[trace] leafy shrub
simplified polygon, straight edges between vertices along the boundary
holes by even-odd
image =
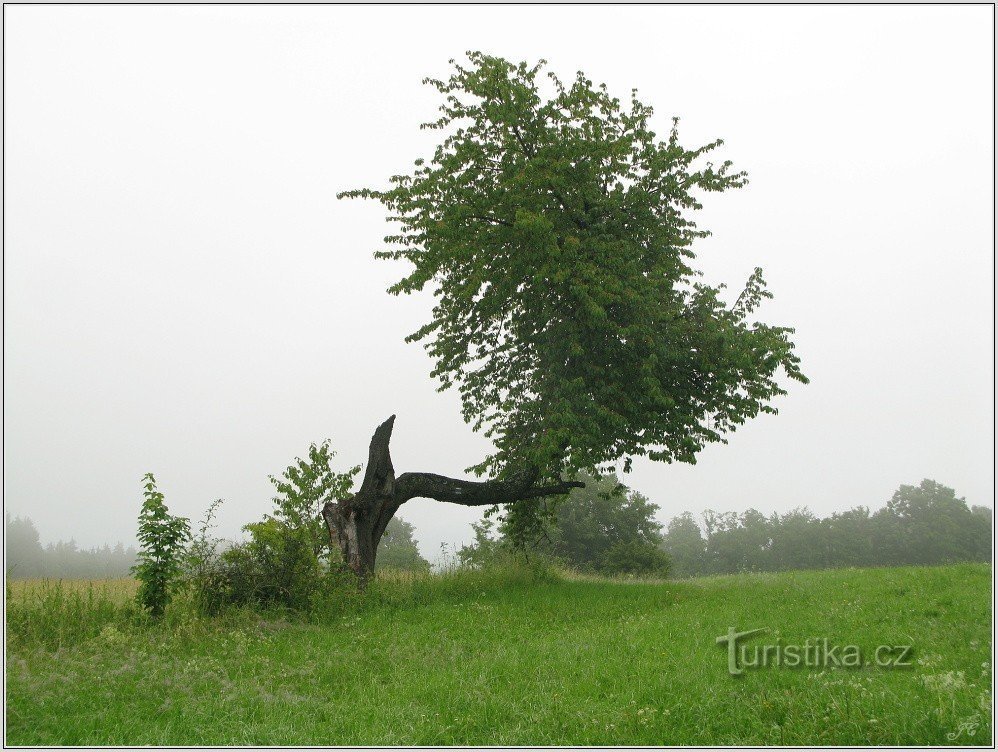
[[[479,522],[471,524],[475,537],[471,544],[465,545],[457,550],[457,555],[460,565],[478,568],[497,562],[510,554],[510,545],[502,538],[498,537],[495,520],[486,517]]]
[[[345,497],[350,494],[354,476],[360,471],[360,466],[355,466],[342,473],[335,472],[329,465],[336,453],[329,449],[329,439],[319,444],[312,443],[309,448],[307,460],[297,457],[279,477],[269,476],[269,480],[278,492],[274,499],[275,509],[272,515],[265,515],[264,521],[275,521],[289,534],[304,541],[316,559],[327,558],[331,552],[329,535],[321,513],[323,506],[328,502]]]
[[[325,503],[349,494],[353,477],[360,469],[355,467],[342,474],[333,471],[329,464],[334,454],[326,442],[310,445],[307,459],[297,458],[279,477],[269,476],[277,492],[274,510],[261,521],[243,526],[250,538],[222,550],[221,541],[211,539],[207,532],[217,502],[210,507],[200,533],[188,551],[187,573],[193,600],[202,613],[217,614],[228,606],[275,607],[299,611],[312,610],[323,591],[336,588],[340,582],[338,549],[333,550],[321,511]]]
[[[630,575],[668,577],[671,566],[671,561],[668,554],[653,544],[641,541],[622,541],[614,544],[604,553],[599,564],[599,570],[607,574],[625,574]]]
[[[144,476],[144,501],[140,512],[138,536],[141,546],[138,556],[140,562],[131,570],[140,582],[136,600],[154,617],[160,617],[171,598],[171,592],[175,585],[181,570],[181,561],[185,544],[190,537],[189,521],[185,518],[170,515],[164,501],[164,495],[157,490],[154,477],[150,472]]]

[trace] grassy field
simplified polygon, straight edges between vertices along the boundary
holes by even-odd
[[[178,605],[161,625],[144,624],[129,605],[132,583],[7,584],[7,745],[684,745],[860,745],[991,744],[992,734],[991,568],[985,564],[946,567],[826,571],[732,576],[658,583],[576,579],[509,569],[377,580],[363,597],[352,594],[323,615],[302,623],[238,612],[206,622]],[[802,645],[811,637],[842,646],[858,645],[869,660],[878,645],[915,646],[908,668],[758,667],[730,676],[726,648],[715,641],[730,628],[771,630],[744,643]]]

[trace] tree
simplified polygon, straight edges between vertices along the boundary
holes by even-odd
[[[893,495],[884,511],[888,515],[891,547],[897,558],[890,563],[930,564],[973,559],[978,548],[974,514],[967,506],[965,499],[957,497],[954,490],[926,478],[917,486],[901,485]]]
[[[706,550],[706,544],[700,527],[690,512],[684,512],[671,520],[668,525],[666,533],[663,538],[662,548],[669,554],[672,561],[674,574],[681,577],[686,577],[703,573],[704,569]]]
[[[6,518],[6,543],[5,548],[7,577],[26,577],[39,574],[39,570],[44,554],[44,550],[41,545],[39,534],[32,521],[26,517],[19,517],[13,518],[8,514]]]
[[[828,549],[828,522],[818,519],[807,507],[798,507],[780,515],[774,513],[769,521],[770,539],[766,568],[770,570],[803,569],[811,569],[825,566],[830,557]]]
[[[768,293],[758,268],[730,306],[722,302],[722,289],[697,281],[692,243],[708,234],[691,220],[702,193],[744,186],[746,174],[702,160],[721,140],[691,150],[681,146],[675,120],[666,140],[658,140],[650,124],[653,112],[632,93],[629,108],[580,73],[568,85],[541,68],[472,51],[468,68],[456,63],[449,79],[426,79],[443,97],[440,118],[423,126],[445,134],[430,160],[416,159],[414,172],[393,177],[389,189],[356,189],[339,195],[378,200],[399,227],[376,257],[408,261],[414,269],[388,291],[408,294],[431,286],[437,299],[431,320],[407,338],[425,341],[442,388],[458,387],[465,419],[494,440],[495,452],[469,470],[492,478],[479,484],[423,473],[393,474],[388,448],[393,418],[376,430],[360,492],[328,506],[324,516],[356,572],[370,572],[381,533],[401,502],[419,496],[468,505],[513,504],[561,494],[582,484],[572,478],[582,470],[598,476],[622,462],[626,473],[635,457],[694,463],[697,452],[760,412],[776,413],[769,401],[784,392],[777,382],[778,371],[804,382],[787,328],[752,322],[748,319]]]
[[[377,553],[378,560],[382,566],[398,570],[413,571],[430,571],[430,564],[419,552],[414,536],[415,529],[412,524],[398,517],[393,517],[388,523]]]
[[[552,515],[538,517],[544,527],[531,550],[553,556],[575,569],[610,574],[653,574],[664,576],[670,568],[670,556],[661,549],[661,524],[654,518],[659,508],[643,495],[624,486],[614,474],[598,479],[583,475],[584,488],[574,488],[555,508]],[[516,548],[516,521],[509,516],[496,526],[490,518],[474,525],[475,543],[460,549],[457,554],[463,563],[482,564]]]
[[[474,533],[474,542],[461,546],[457,551],[457,557],[462,565],[476,567],[480,567],[497,560],[505,551],[505,541],[499,536],[495,520],[487,517],[471,525]]]
[[[557,505],[549,535],[549,548],[554,555],[581,569],[589,569],[608,574],[662,572],[668,568],[667,557],[660,556],[661,524],[654,519],[658,507],[641,494],[624,487],[615,475],[610,474],[598,480],[583,475],[586,487],[573,490],[563,502]]]
[[[138,536],[141,546],[138,556],[139,562],[132,570],[140,582],[137,599],[141,605],[149,611],[153,617],[160,617],[171,599],[171,591],[180,572],[184,545],[190,537],[189,521],[185,518],[170,515],[165,503],[163,494],[157,490],[155,479],[151,472],[144,476],[144,500],[139,517]]]

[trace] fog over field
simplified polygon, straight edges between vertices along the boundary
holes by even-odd
[[[44,542],[73,538],[82,546],[134,541],[143,472],[154,472],[172,512],[198,519],[212,499],[223,497],[219,532],[230,537],[271,508],[269,481],[314,441],[330,438],[343,468],[364,462],[371,433],[388,415],[397,414],[392,450],[395,469],[457,475],[486,456],[490,443],[462,421],[457,392],[438,393],[429,356],[403,338],[428,320],[432,294],[393,298],[384,291],[407,267],[371,258],[388,229],[381,206],[335,199],[338,191],[381,184],[430,154],[440,135],[417,126],[436,117],[438,95],[419,81],[448,73],[448,60],[474,48],[515,60],[545,60],[566,79],[580,69],[625,100],[633,86],[655,109],[662,138],[677,115],[684,146],[725,139],[716,156],[750,173],[746,188],[707,197],[697,222],[714,234],[693,247],[706,280],[738,291],[759,265],[775,298],[762,305],[760,320],[791,326],[809,386],[788,381],[779,416],[760,416],[701,454],[697,466],[638,462],[624,481],[659,505],[663,522],[682,511],[758,509],[766,514],[807,504],[819,517],[859,504],[882,506],[898,486],[932,478],[977,505],[993,505],[993,9],[988,7],[575,7],[12,7],[5,8],[4,405],[4,510],[33,518]],[[467,540],[482,510],[417,499],[401,508],[427,556]]]

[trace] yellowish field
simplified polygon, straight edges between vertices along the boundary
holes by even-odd
[[[135,597],[139,582],[133,578],[117,578],[115,579],[30,579],[8,580],[6,590],[8,604],[29,605],[41,603],[60,589],[63,594],[76,593],[85,596],[99,597],[107,599],[117,604],[121,604]]]

